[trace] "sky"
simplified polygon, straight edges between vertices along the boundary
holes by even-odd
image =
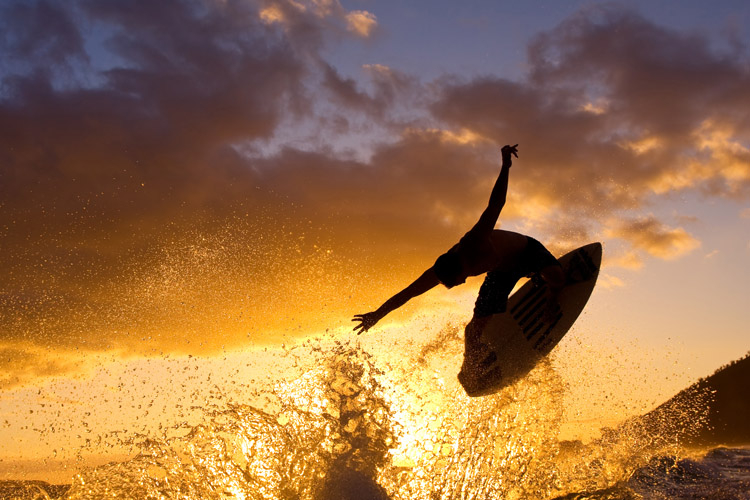
[[[415,278],[470,228],[483,209],[499,168],[499,149],[505,144],[520,144],[500,227],[533,235],[557,255],[593,240],[604,243],[604,262],[599,284],[577,332],[580,349],[612,353],[622,371],[640,369],[663,380],[654,401],[750,351],[746,285],[750,278],[750,9],[741,1],[562,2],[299,0],[3,1],[0,6],[0,362],[5,418],[20,418],[28,394],[143,360],[192,357],[221,361],[228,353],[272,349],[327,330],[345,339],[350,333],[352,315],[372,310]],[[467,319],[479,280],[458,291],[435,290],[382,322],[380,332],[427,316]]]

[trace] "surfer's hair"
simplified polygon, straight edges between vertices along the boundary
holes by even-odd
[[[461,261],[458,254],[454,252],[449,252],[438,257],[433,267],[433,269],[439,281],[448,288],[450,288],[457,285],[462,271]]]

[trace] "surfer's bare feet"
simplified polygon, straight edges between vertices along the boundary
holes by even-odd
[[[494,368],[490,368],[491,362],[484,363],[480,362],[478,365],[472,364],[465,359],[464,363],[458,375],[458,379],[468,396],[474,397],[483,395],[481,389],[487,387],[501,378],[501,371],[499,366],[495,366]],[[494,360],[497,360],[495,355]]]
[[[473,318],[465,328],[465,344],[464,359],[459,378],[464,386],[464,381],[473,381],[477,384],[488,376],[497,360],[497,355],[487,344],[483,343],[480,339],[482,331],[491,317],[481,317],[479,318]]]
[[[497,355],[485,345],[481,345],[481,347],[473,349],[471,352],[466,352],[464,356],[464,361],[463,366],[473,371],[480,373],[488,370],[497,360]]]

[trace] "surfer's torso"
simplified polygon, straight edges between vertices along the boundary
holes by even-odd
[[[482,232],[472,229],[463,236],[459,242],[449,251],[458,253],[465,273],[470,276],[476,276],[494,270],[502,270],[509,271],[518,266],[521,261],[528,244],[528,237],[522,234],[510,231],[495,229],[489,232]]]

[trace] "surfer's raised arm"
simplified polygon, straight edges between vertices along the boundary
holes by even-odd
[[[518,144],[513,146],[505,145],[501,150],[502,164],[500,173],[491,193],[488,205],[482,214],[479,220],[471,230],[485,233],[489,233],[494,229],[502,209],[506,201],[509,176],[509,170],[512,164],[512,156],[518,157]]]
[[[361,322],[353,328],[359,334],[368,330],[387,314],[403,305],[411,299],[426,292],[439,284],[438,279],[432,267],[431,267],[412,283],[389,299],[375,311],[363,314],[354,315],[353,321],[357,321]]]

